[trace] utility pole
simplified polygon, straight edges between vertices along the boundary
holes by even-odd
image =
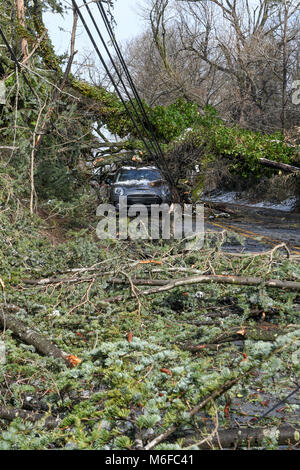
[[[21,26],[25,28],[25,13],[24,0],[16,0],[16,4],[17,16],[19,22]],[[23,59],[26,59],[28,55],[28,44],[26,39],[22,37],[21,42],[21,48],[23,56]]]

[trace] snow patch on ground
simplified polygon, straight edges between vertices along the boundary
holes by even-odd
[[[253,207],[262,208],[268,208],[287,212],[293,210],[297,201],[295,197],[288,198],[280,203],[273,203],[269,201],[262,201],[254,203],[247,199],[242,197],[240,193],[233,191],[228,191],[226,192],[222,192],[200,198],[204,201],[219,202],[236,204]]]
[[[255,204],[247,204],[252,206],[253,207],[259,207],[277,209],[275,210],[289,211],[293,210],[294,207],[297,201],[295,197],[292,197],[287,199],[282,202],[277,204],[265,201],[260,202]]]

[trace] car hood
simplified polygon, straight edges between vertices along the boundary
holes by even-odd
[[[150,181],[145,179],[141,179],[139,180],[131,180],[119,182],[114,183],[113,186],[115,187],[119,187],[134,188],[138,187],[140,189],[148,189],[161,187],[166,185],[166,182],[162,180]]]

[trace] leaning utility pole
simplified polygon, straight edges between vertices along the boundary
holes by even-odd
[[[16,6],[18,22],[19,22],[21,26],[25,28],[25,13],[24,0],[16,0]],[[26,39],[22,37],[21,42],[21,48],[23,56],[23,59],[26,59],[28,55],[28,44]]]

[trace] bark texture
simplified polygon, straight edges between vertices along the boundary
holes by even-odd
[[[250,448],[255,447],[260,447],[265,445],[266,441],[276,439],[278,445],[295,445],[299,440],[300,426],[284,425],[279,427],[275,426],[264,428],[263,427],[257,428],[251,427],[232,429],[227,430],[227,429],[220,430],[211,437],[206,440],[203,436],[197,435],[185,439],[184,443],[184,447],[192,446],[198,443],[199,447],[203,449],[221,448],[226,449],[235,449],[242,446]]]
[[[4,329],[8,329],[12,331],[14,335],[18,337],[22,341],[26,343],[35,347],[37,351],[44,355],[51,356],[57,359],[62,359],[66,362],[68,362],[68,356],[56,346],[52,343],[46,338],[42,335],[29,327],[22,321],[16,318],[10,314],[7,315],[0,310],[0,325]]]

